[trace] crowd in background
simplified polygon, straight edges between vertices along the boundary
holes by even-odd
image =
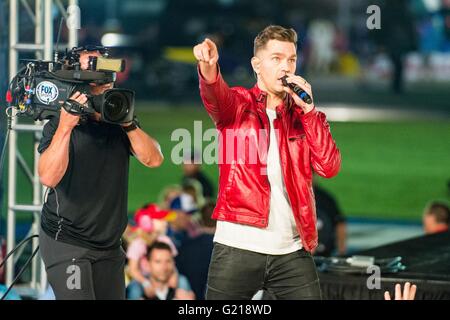
[[[436,65],[447,66],[435,53],[450,53],[450,1],[444,0],[432,7],[429,1],[418,0],[378,1],[283,1],[260,3],[255,6],[253,1],[246,0],[234,1],[204,1],[158,0],[154,6],[141,4],[138,11],[132,1],[114,5],[115,11],[100,4],[90,4],[95,10],[84,12],[84,27],[80,32],[80,45],[98,43],[114,47],[117,55],[126,55],[129,64],[127,72],[118,78],[123,86],[134,88],[139,99],[161,100],[166,99],[174,103],[196,99],[197,80],[194,60],[191,53],[193,44],[208,36],[219,46],[221,70],[231,84],[250,84],[254,81],[248,57],[252,56],[253,40],[258,31],[270,24],[278,24],[295,28],[299,37],[299,55],[297,71],[306,76],[334,74],[340,76],[358,77],[362,80],[387,76],[392,80],[391,89],[400,94],[403,90],[405,74],[408,70],[408,78],[426,77],[427,65]],[[381,10],[381,29],[370,30],[367,26],[367,9],[368,5],[378,5]],[[408,54],[416,51],[421,56],[406,59]]]

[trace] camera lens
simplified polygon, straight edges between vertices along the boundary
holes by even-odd
[[[105,97],[104,108],[104,114],[107,119],[112,122],[119,122],[126,117],[129,111],[129,105],[127,97],[123,94],[119,92],[112,92]]]

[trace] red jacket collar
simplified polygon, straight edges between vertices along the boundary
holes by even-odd
[[[258,108],[263,110],[265,111],[266,106],[267,92],[260,89],[258,85],[256,83],[251,90],[251,91],[256,98],[257,106]],[[288,109],[294,104],[293,98],[289,95],[286,95],[286,97],[281,105],[277,106],[276,110],[278,114],[279,113],[283,113]]]

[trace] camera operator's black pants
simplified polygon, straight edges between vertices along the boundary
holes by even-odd
[[[125,299],[125,277],[124,273],[125,257],[125,253],[121,247],[113,250],[108,250],[102,251],[92,250],[57,241],[50,237],[41,229],[39,235],[40,253],[45,265],[49,282],[53,290],[57,300],[92,300],[96,299],[103,300],[121,300]]]
[[[297,300],[306,299],[321,300],[321,294],[318,277],[314,261],[310,253],[303,249],[289,254],[281,255],[268,255],[240,249],[217,243],[214,243],[214,247],[209,268],[206,296],[206,300],[250,300],[258,290],[263,289],[276,299],[282,299]]]

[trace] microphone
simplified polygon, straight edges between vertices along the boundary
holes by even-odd
[[[288,87],[298,95],[305,103],[310,104],[312,103],[312,99],[311,98],[301,87],[294,83],[288,83],[286,79],[287,79],[288,76],[286,75],[281,78],[283,86],[284,86]]]

